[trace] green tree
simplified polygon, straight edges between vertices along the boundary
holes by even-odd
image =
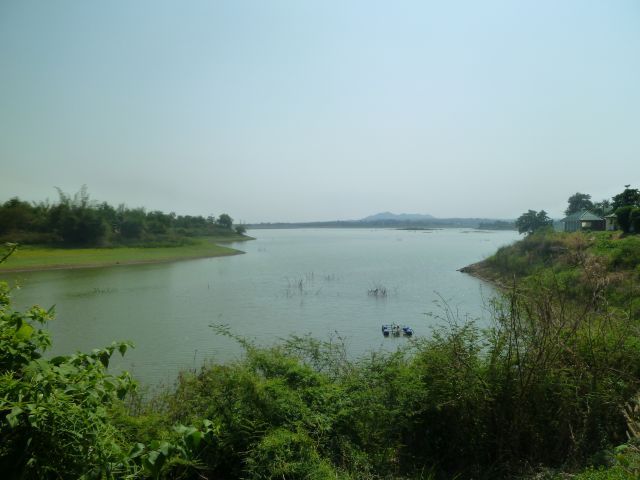
[[[72,197],[64,193],[61,189],[57,188],[59,196],[59,202],[50,210],[50,223],[53,229],[62,239],[65,243],[77,245],[95,245],[101,243],[105,240],[108,229],[98,206],[90,200],[86,185],[82,185],[81,190]]]
[[[56,205],[52,210],[52,215],[54,227],[57,232],[65,243],[77,245],[94,245],[100,243],[106,236],[107,228],[105,223],[95,209],[78,207],[63,205]]]
[[[0,234],[8,232],[23,231],[28,230],[32,224],[35,216],[34,213],[34,209],[29,203],[21,201],[17,196],[9,200],[2,205],[0,205]]]
[[[625,185],[625,190],[619,194],[615,195],[612,199],[612,206],[614,210],[616,210],[621,207],[627,206],[636,207],[640,207],[640,191],[637,189],[631,189],[629,185]]]
[[[139,239],[144,235],[145,231],[147,214],[143,208],[129,209],[124,208],[120,217],[121,219],[119,227],[122,238],[130,240]]]
[[[637,207],[632,209],[629,213],[629,218],[631,226],[631,230],[636,234],[640,233],[640,208]]]
[[[594,206],[591,200],[591,195],[578,192],[568,198],[568,206],[565,211],[565,215],[568,216],[574,213],[578,212],[582,210],[592,210]]]
[[[552,221],[544,210],[537,212],[533,210],[529,210],[520,216],[515,223],[519,233],[523,233],[530,234],[540,229],[551,226],[553,222]]]
[[[611,201],[605,199],[599,202],[594,202],[592,212],[600,216],[604,216],[608,214],[612,211],[612,206]]]
[[[160,211],[152,211],[147,214],[146,225],[148,231],[156,235],[163,234],[167,233],[171,224],[171,218],[167,215]]]
[[[225,228],[231,229],[233,224],[233,220],[228,214],[224,213],[218,217],[217,221],[218,225],[219,225]]]
[[[618,224],[624,233],[629,233],[631,228],[631,213],[634,207],[629,205],[625,205],[627,206],[622,206],[616,209],[615,213],[617,220]]]

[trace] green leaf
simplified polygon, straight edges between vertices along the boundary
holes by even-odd
[[[617,454],[615,457],[617,461],[621,466],[625,467],[629,467],[630,465],[630,461],[625,455],[621,454]]]
[[[168,458],[171,447],[171,444],[165,441],[164,441],[160,444],[159,450],[166,458],[167,456]]]
[[[132,448],[129,454],[130,459],[136,458],[143,454],[145,450],[145,445],[141,443],[137,442]]]
[[[66,356],[56,356],[50,360],[50,363],[56,366],[57,366],[63,363],[68,360],[68,357]]]
[[[12,408],[11,412],[8,414],[6,418],[11,428],[15,428],[19,423],[20,422],[18,417],[23,411],[21,408],[16,406]]]
[[[109,364],[110,356],[108,352],[104,351],[99,354],[99,360],[105,368],[108,368]]]
[[[28,418],[29,424],[34,428],[39,428],[40,423],[39,421],[39,417],[36,415],[32,414],[28,416]]]
[[[194,431],[190,433],[189,437],[191,445],[192,445],[194,449],[197,449],[202,439],[203,435],[201,431],[194,429]]]
[[[145,459],[145,464],[147,464],[149,469],[149,470],[153,471],[157,460],[160,455],[160,452],[154,450],[154,451],[149,452],[149,453]]]
[[[34,330],[33,327],[28,324],[24,323],[17,331],[16,333],[16,337],[21,340],[28,340],[32,335]]]

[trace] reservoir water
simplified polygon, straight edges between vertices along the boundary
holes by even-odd
[[[515,231],[481,231],[462,229],[411,231],[383,229],[292,229],[288,230],[257,230],[248,233],[257,240],[230,245],[247,253],[243,255],[162,264],[4,274],[0,280],[19,281],[21,288],[13,293],[15,307],[20,310],[36,303],[46,308],[55,305],[56,319],[49,324],[53,339],[52,356],[105,346],[116,340],[131,340],[137,346],[122,359],[114,354],[113,369],[127,368],[141,383],[148,385],[171,382],[179,370],[198,368],[205,360],[226,361],[239,357],[242,349],[233,341],[215,334],[210,324],[226,324],[233,332],[267,345],[291,334],[310,334],[323,340],[337,334],[346,339],[350,354],[357,355],[379,348],[395,348],[404,338],[382,338],[380,324],[395,322],[412,326],[417,335],[428,335],[437,320],[429,314],[440,314],[443,301],[462,317],[469,316],[486,322],[485,304],[494,292],[490,285],[455,270],[491,255],[499,247],[518,239]],[[387,296],[371,296],[368,291],[377,287],[386,289]]]

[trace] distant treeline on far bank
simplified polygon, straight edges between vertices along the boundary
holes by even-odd
[[[189,242],[189,237],[202,236],[225,236],[238,233],[243,234],[246,229],[241,225],[234,227],[232,218],[227,214],[221,214],[217,218],[200,216],[180,215],[158,211],[147,211],[143,208],[128,208],[124,204],[114,207],[106,202],[98,202],[90,199],[85,185],[76,194],[71,196],[58,189],[59,200],[55,203],[45,202],[27,202],[15,197],[0,205],[0,243],[41,244],[53,244],[63,246],[113,246],[126,245],[149,246],[162,246],[181,245]]]
[[[286,222],[266,223],[248,224],[246,228],[255,229],[280,229],[303,228],[388,228],[416,230],[425,229],[454,228],[474,228],[486,230],[516,230],[515,221],[510,221],[490,219],[468,218],[432,218],[417,220],[390,219],[370,220],[364,219],[358,220],[307,222]]]

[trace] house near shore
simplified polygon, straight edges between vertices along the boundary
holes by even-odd
[[[618,230],[617,216],[613,213],[610,213],[604,217],[605,221],[605,230],[610,231]]]
[[[604,218],[597,215],[587,210],[581,210],[564,218],[561,221],[563,225],[563,231],[568,232],[582,231],[583,230],[600,231],[605,230],[607,223]]]

